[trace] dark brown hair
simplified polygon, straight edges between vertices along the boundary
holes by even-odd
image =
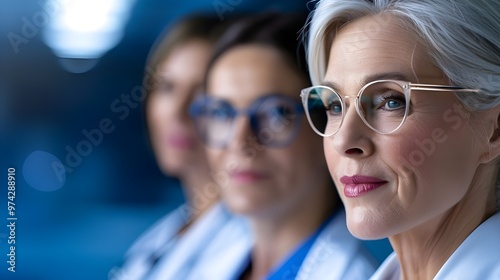
[[[214,52],[207,68],[205,79],[205,87],[206,89],[208,73],[218,59],[226,52],[236,47],[243,45],[254,44],[268,46],[275,48],[281,53],[287,62],[299,72],[309,84],[309,75],[307,67],[305,52],[300,36],[301,31],[306,19],[306,15],[296,14],[289,14],[274,12],[267,12],[257,15],[252,15],[241,19],[233,24],[224,34],[215,46]]]

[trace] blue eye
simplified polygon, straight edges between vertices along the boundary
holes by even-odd
[[[393,90],[388,90],[384,89],[384,90],[371,97],[373,98],[373,104],[374,108],[381,109],[387,111],[394,111],[406,108],[406,99],[403,93],[398,92]]]
[[[290,108],[282,107],[276,107],[272,109],[271,114],[273,116],[279,118],[285,118],[294,113],[292,112],[291,112]]]
[[[255,113],[254,118],[258,122],[259,127],[264,128],[264,127],[269,128],[273,128],[280,127],[280,129],[290,124],[295,115],[293,109],[286,105],[275,104],[277,105],[269,108],[261,107],[260,110]]]
[[[389,109],[396,109],[401,106],[401,103],[395,100],[390,100],[386,103],[386,107]]]
[[[337,115],[342,114],[342,106],[340,102],[338,101],[334,102],[333,101],[330,105],[329,103],[328,109],[327,107],[329,113],[332,115]]]

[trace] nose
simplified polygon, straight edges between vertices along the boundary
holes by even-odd
[[[339,154],[351,158],[364,158],[374,153],[374,145],[372,141],[373,132],[363,121],[357,113],[353,105],[349,107],[347,111],[342,124],[340,128],[335,135],[331,136],[325,144],[331,143]]]
[[[252,129],[249,116],[242,114],[237,116],[236,116],[233,122],[232,134],[228,142],[228,149],[245,157],[248,158],[254,157],[261,147],[256,138]]]

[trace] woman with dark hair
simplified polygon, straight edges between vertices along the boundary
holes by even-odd
[[[231,221],[231,216],[224,206],[219,203],[219,187],[212,181],[203,147],[196,136],[194,128],[188,114],[188,106],[195,95],[201,91],[206,68],[215,42],[221,32],[223,27],[218,19],[207,16],[190,16],[177,23],[164,34],[160,36],[148,59],[144,81],[147,93],[143,106],[150,142],[160,168],[165,175],[177,177],[182,185],[186,203],[164,217],[138,239],[127,252],[124,266],[118,271],[114,271],[118,279],[184,279],[195,264],[198,256],[206,245]]]
[[[326,162],[321,159],[323,153],[321,139],[308,128],[298,94],[300,89],[310,84],[303,49],[299,47],[298,35],[306,17],[270,13],[250,17],[239,22],[228,30],[217,44],[207,72],[206,93],[195,100],[191,106],[190,111],[200,136],[207,146],[210,166],[217,175],[223,200],[231,211],[248,219],[255,243],[239,254],[233,254],[231,265],[223,265],[219,259],[232,253],[232,246],[239,246],[238,242],[228,244],[227,252],[219,250],[219,255],[208,254],[204,268],[194,272],[190,279],[285,279],[366,279],[373,273],[374,267],[361,242],[350,235],[346,227],[344,210],[328,173]]]

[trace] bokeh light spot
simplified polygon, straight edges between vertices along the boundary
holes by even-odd
[[[55,156],[47,152],[37,150],[30,154],[24,161],[22,170],[24,178],[28,184],[35,189],[42,191],[49,192],[58,190],[65,184],[66,178],[66,171],[61,161]]]

